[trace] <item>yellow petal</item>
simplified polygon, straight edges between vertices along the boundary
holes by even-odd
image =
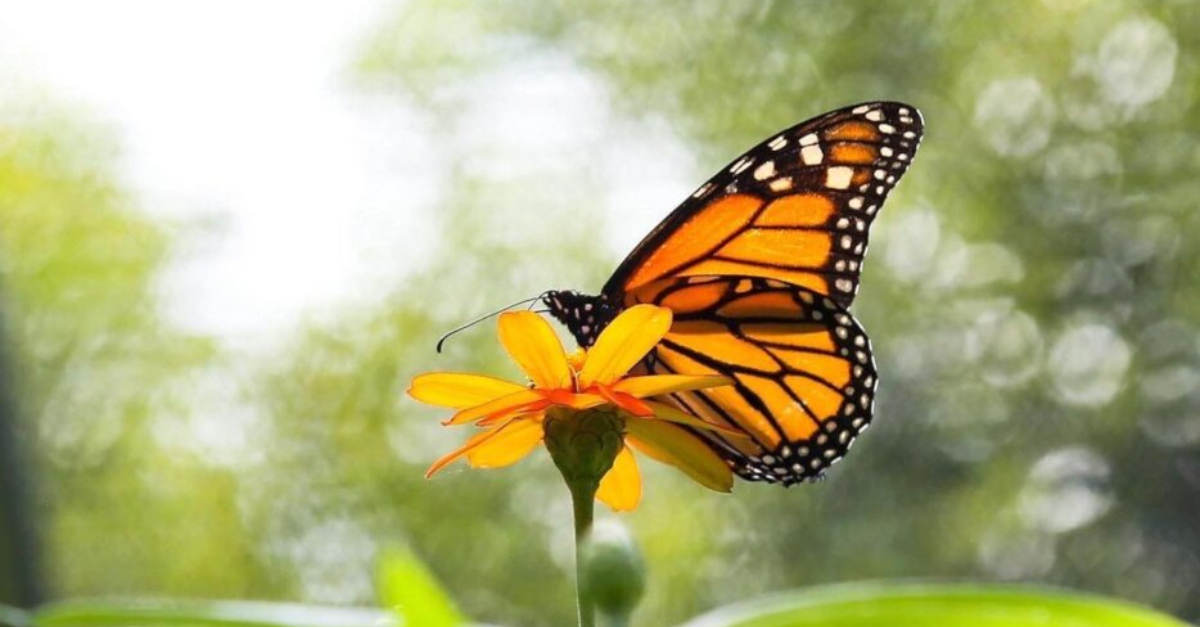
[[[476,468],[501,468],[512,464],[522,459],[541,443],[543,435],[541,423],[534,420],[516,419],[467,454],[469,463]],[[485,437],[489,433],[482,433],[473,437],[472,440]]]
[[[697,482],[715,491],[728,492],[732,489],[733,478],[731,469],[721,458],[696,436],[670,423],[656,420],[628,420],[626,424],[627,435],[626,442],[655,460],[675,466]]]
[[[671,310],[646,304],[634,306],[622,313],[609,324],[601,334],[596,343],[588,352],[586,361],[579,375],[579,384],[583,389],[596,383],[611,384],[626,373],[643,358],[663,337],[670,327],[672,319]]]
[[[419,375],[412,380],[408,393],[413,398],[424,403],[457,409],[476,406],[496,399],[502,396],[523,390],[524,386],[511,382],[487,376],[474,374],[433,372]]]
[[[601,480],[595,497],[617,512],[626,512],[635,510],[640,501],[642,490],[642,484],[639,470],[634,456],[628,447],[623,447],[616,457],[612,467]]]
[[[450,425],[467,423],[486,418],[494,418],[517,412],[531,404],[543,400],[543,396],[536,391],[526,388],[520,388],[520,390],[485,403],[461,410],[442,424]]]
[[[500,341],[512,358],[540,389],[572,388],[571,372],[563,347],[558,337],[548,323],[535,313],[522,311],[501,313],[498,324]]]
[[[426,471],[425,476],[428,479],[445,467],[476,448],[485,444],[492,438],[498,435],[511,422],[506,422],[468,440],[468,442],[461,447],[443,456],[434,462]]]
[[[618,381],[611,387],[617,391],[624,392],[640,398],[645,398],[669,394],[684,391],[689,391],[731,385],[733,381],[727,377],[712,375],[648,375],[628,377]]]
[[[676,408],[657,401],[646,401],[654,411],[656,418],[670,422],[686,425],[695,428],[717,432],[724,437],[748,441],[752,439],[748,434],[742,431],[710,423]]]

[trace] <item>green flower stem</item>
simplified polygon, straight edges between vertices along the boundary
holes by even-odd
[[[595,496],[601,480],[611,467],[623,444],[624,422],[613,407],[602,406],[582,411],[559,407],[549,410],[544,425],[546,447],[570,491],[573,505],[576,548],[576,582],[580,627],[595,627],[595,605],[583,574],[584,562],[581,548],[592,526]]]
[[[578,620],[580,627],[595,627],[595,603],[585,583],[584,568],[583,544],[592,526],[594,515],[595,494],[598,488],[598,483],[591,485],[580,483],[568,483],[573,504],[575,533],[576,590],[577,594]]]

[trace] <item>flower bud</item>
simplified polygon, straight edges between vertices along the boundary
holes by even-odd
[[[640,552],[625,527],[614,521],[605,521],[595,524],[581,548],[582,566],[581,572],[582,582],[598,610],[602,613],[619,619],[619,624],[624,624],[643,595],[645,584],[645,570]]]

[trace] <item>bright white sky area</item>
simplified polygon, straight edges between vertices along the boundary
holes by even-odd
[[[289,326],[298,316],[319,311],[322,305],[358,295],[350,291],[388,247],[372,224],[389,209],[413,204],[397,202],[404,189],[431,195],[400,149],[382,143],[385,138],[410,146],[422,139],[395,106],[386,111],[350,94],[340,78],[370,22],[384,7],[382,0],[351,0],[333,3],[240,2],[225,0],[195,2],[37,0],[0,3],[0,51],[7,69],[114,130],[125,161],[118,166],[142,211],[201,227],[204,236],[182,242],[179,259],[163,279],[166,310],[185,327],[235,339]],[[419,211],[393,218],[418,223]],[[407,181],[393,174],[407,165]]]
[[[123,154],[118,170],[144,212],[194,227],[162,281],[165,309],[180,326],[237,344],[250,344],[291,331],[299,323],[384,294],[431,246],[438,187],[448,155],[441,155],[419,112],[405,109],[399,101],[355,93],[346,72],[371,26],[392,8],[392,0],[345,0],[335,3],[211,0],[203,2],[8,0],[0,5],[0,76],[37,89],[103,123],[116,134]],[[479,124],[528,120],[529,97],[539,99],[537,119],[505,137],[539,147],[538,129],[599,128],[612,121],[603,107],[576,107],[569,103],[595,94],[595,81],[579,72],[579,80],[564,81],[561,72],[527,81],[554,81],[555,85],[500,86],[513,97],[495,99]],[[611,238],[616,251],[626,250],[688,190],[683,159],[676,168],[650,168],[666,185],[654,185],[653,197],[625,207],[637,211],[637,220],[613,219],[624,231]],[[626,146],[635,156],[619,161],[621,170],[640,160],[662,163],[642,146]],[[642,195],[641,189],[613,189],[614,200]],[[547,86],[565,106],[545,106]],[[680,158],[678,148],[658,154]]]

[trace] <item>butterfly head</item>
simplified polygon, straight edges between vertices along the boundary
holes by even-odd
[[[547,306],[551,315],[565,325],[581,347],[588,348],[594,344],[601,331],[612,321],[617,312],[604,296],[594,296],[572,291],[549,291],[542,298],[543,303]]]

